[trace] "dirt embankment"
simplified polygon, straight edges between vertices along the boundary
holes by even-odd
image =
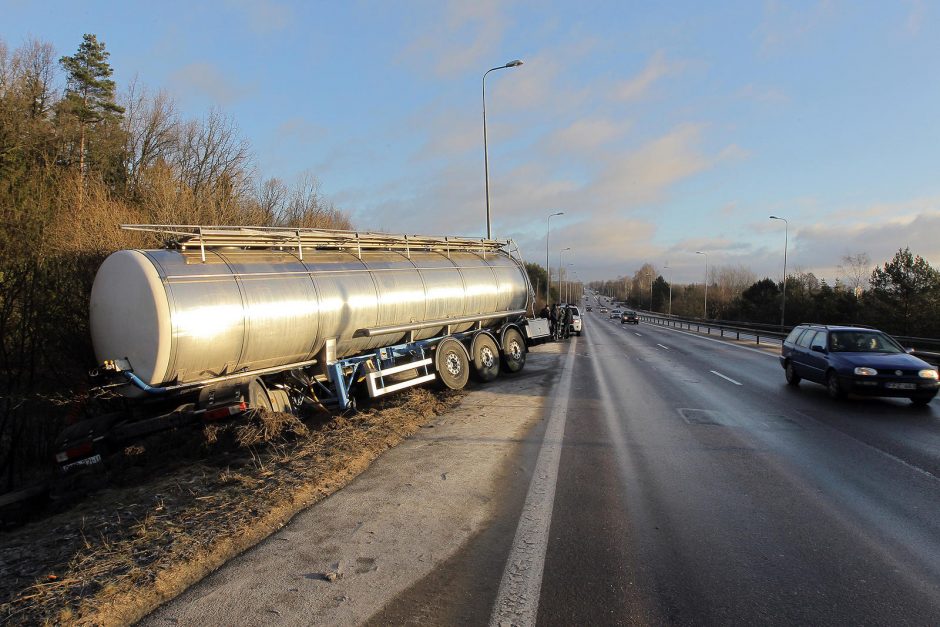
[[[298,511],[336,491],[364,470],[375,458],[457,403],[461,394],[413,389],[355,415],[304,423],[289,415],[274,414],[224,426],[210,425],[200,431],[179,432],[126,449],[112,463],[133,485],[104,489],[69,510],[32,523],[0,537],[0,622],[14,624],[125,624],[134,621],[286,523]],[[168,462],[178,449],[192,451],[194,438],[200,451],[196,460],[183,464]]]

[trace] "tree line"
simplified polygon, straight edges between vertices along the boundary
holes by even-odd
[[[94,361],[87,325],[87,299],[96,269],[107,254],[121,248],[159,245],[153,236],[120,230],[120,223],[183,224],[228,224],[301,227],[352,228],[348,217],[321,194],[317,179],[311,174],[292,186],[276,178],[259,178],[250,146],[231,119],[216,109],[195,120],[183,117],[169,94],[151,91],[135,80],[119,92],[104,41],[86,33],[74,54],[58,57],[52,45],[34,39],[13,50],[0,40],[0,327],[0,491],[38,471],[51,456],[51,442],[69,413],[78,411],[74,402]]]
[[[869,256],[864,253],[843,256],[839,279],[832,286],[809,271],[787,274],[786,285],[768,278],[758,280],[751,271],[742,266],[709,268],[707,304],[704,283],[671,285],[652,264],[646,263],[630,277],[589,283],[592,289],[626,302],[633,307],[685,317],[780,325],[782,305],[785,297],[785,326],[789,328],[803,322],[865,324],[897,335],[940,339],[940,269],[933,267],[922,257],[904,247],[880,266],[872,267]]]

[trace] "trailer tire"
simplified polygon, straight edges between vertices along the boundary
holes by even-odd
[[[503,364],[508,371],[513,373],[521,371],[525,365],[526,355],[526,346],[522,334],[515,328],[509,328],[503,333],[502,340],[502,349]]]
[[[272,409],[274,412],[285,413],[293,413],[288,393],[283,389],[272,389],[267,392],[272,405]]]
[[[444,387],[455,390],[462,389],[468,382],[470,371],[470,359],[466,349],[461,342],[453,338],[446,338],[437,344],[434,354],[434,364],[439,380]]]
[[[471,351],[474,369],[475,374],[480,381],[487,382],[492,380],[498,377],[500,369],[500,357],[499,348],[495,340],[488,333],[480,332],[473,339],[471,346]]]
[[[248,390],[248,403],[249,409],[258,410],[262,410],[272,411],[273,406],[266,387],[261,378],[255,378],[249,383]]]

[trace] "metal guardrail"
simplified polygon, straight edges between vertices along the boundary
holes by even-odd
[[[640,319],[648,323],[680,329],[686,329],[692,331],[709,335],[716,334],[720,337],[738,340],[752,340],[756,345],[769,344],[781,345],[787,334],[774,331],[755,328],[751,326],[734,326],[703,321],[659,316],[653,314],[645,313],[640,315]]]
[[[707,321],[664,316],[660,314],[637,311],[640,318],[648,323],[674,328],[692,330],[712,336],[714,330],[718,336],[732,338],[736,340],[753,340],[756,345],[767,344],[781,345],[792,328],[783,332],[773,329],[775,325],[749,324],[750,323],[725,324],[721,321]],[[940,339],[903,336],[891,336],[906,347],[912,347],[916,356],[933,365],[940,365],[940,351],[926,350],[922,347],[936,348],[940,349]]]

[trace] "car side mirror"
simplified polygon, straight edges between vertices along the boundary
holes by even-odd
[[[826,351],[825,347],[818,345],[813,345],[810,349],[814,352],[824,353],[825,355]]]

